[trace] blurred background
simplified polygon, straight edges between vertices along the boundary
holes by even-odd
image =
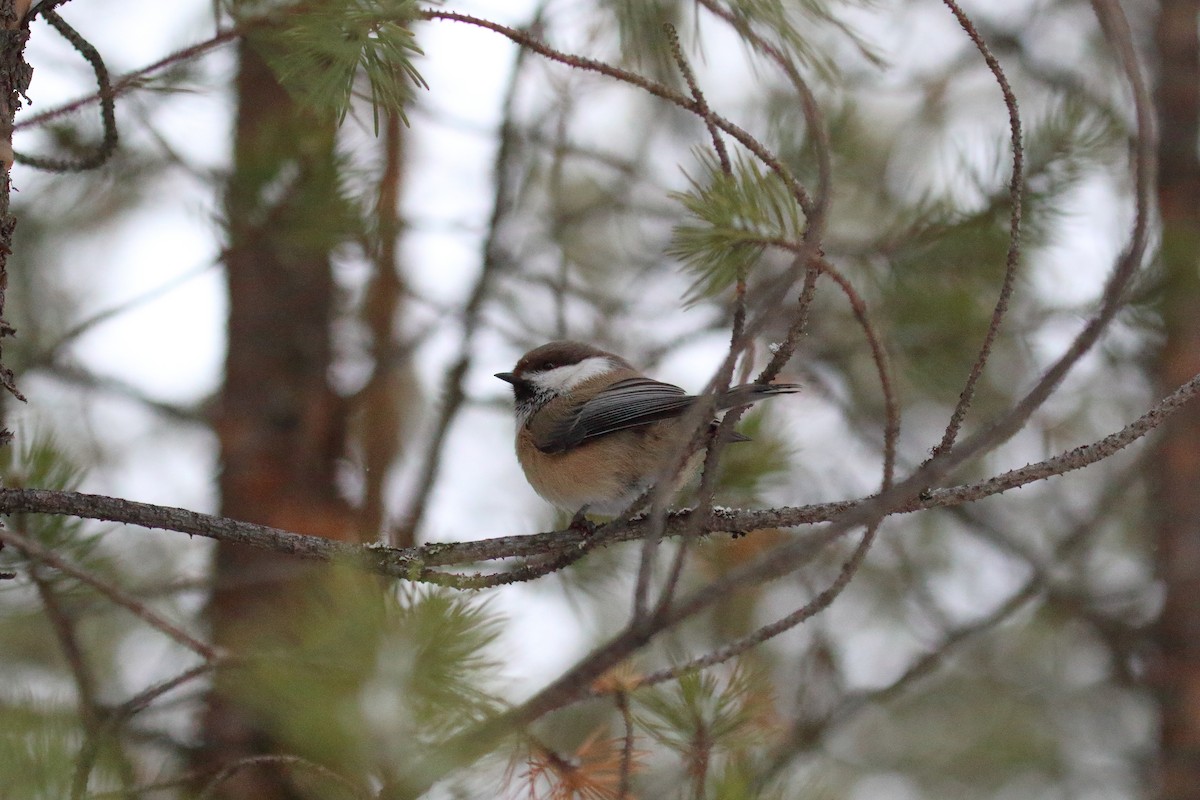
[[[623,83],[541,58],[492,31],[444,19],[371,28],[411,3],[328,0],[306,4],[130,0],[119,7],[73,2],[57,9],[120,77],[228,29],[248,32],[143,76],[115,100],[120,147],[101,169],[61,173],[14,167],[16,230],[5,311],[20,333],[4,352],[29,403],[6,401],[5,485],[69,488],[214,513],[339,540],[409,545],[550,531],[566,523],[526,485],[512,451],[511,392],[493,376],[535,344],[569,336],[616,351],[657,378],[699,391],[726,355],[733,307],[731,287],[681,244],[680,231],[699,224],[685,202],[711,181],[711,140],[701,120]],[[1200,713],[1186,698],[1191,571],[1194,430],[1181,422],[1152,450],[1141,444],[1086,469],[965,506],[888,518],[856,577],[825,613],[724,665],[673,682],[560,710],[429,790],[428,797],[775,797],[861,800],[1200,797],[1200,785],[1173,773],[1172,754]],[[17,576],[0,587],[0,797],[315,798],[415,796],[419,759],[487,713],[528,697],[627,623],[639,548],[614,545],[540,579],[472,593],[414,587],[167,532],[29,516],[9,524],[227,653],[254,656],[232,665],[205,657],[114,605],[92,587],[10,546],[0,558]],[[822,250],[859,292],[885,345],[903,420],[896,457],[903,476],[937,444],[987,330],[1009,250],[1009,116],[994,76],[944,4],[758,0],[726,4],[776,44],[810,84],[829,138],[833,189]],[[1133,223],[1131,91],[1089,4],[1068,0],[963,3],[1011,81],[1022,114],[1026,185],[1020,265],[1013,298],[966,422],[969,433],[1008,409],[1061,354],[1093,311]],[[1198,370],[1190,342],[1196,297],[1196,130],[1184,3],[1129,4],[1135,40],[1158,88],[1183,82],[1160,110],[1163,185],[1154,253],[1104,337],[1011,441],[960,468],[952,483],[975,481],[1113,433]],[[819,284],[805,337],[781,376],[805,390],[754,410],[740,427],[755,440],[726,454],[717,503],[751,508],[862,498],[880,485],[885,407],[875,365],[847,298],[828,280]],[[661,25],[674,22],[709,106],[753,134],[814,191],[818,144],[791,84],[730,25],[701,5],[669,1],[463,2],[430,7],[473,14],[687,91]],[[623,681],[707,653],[801,607],[831,582],[856,542],[845,540],[787,579],[741,592],[639,652]],[[21,121],[96,90],[90,65],[41,19],[25,54],[36,71],[14,140],[18,152],[60,156],[87,152],[102,136],[96,104],[22,128]],[[697,542],[682,580],[695,587],[795,534],[774,530]],[[760,369],[790,320],[781,313],[742,366]],[[393,63],[357,61],[359,14]],[[786,268],[791,257],[768,249],[753,264],[750,289]],[[636,740],[630,786],[618,775],[627,727]],[[354,80],[338,83],[349,52]]]

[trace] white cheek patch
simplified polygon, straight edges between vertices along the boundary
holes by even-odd
[[[563,366],[530,376],[529,381],[543,391],[557,395],[570,391],[589,379],[602,375],[615,369],[613,362],[604,356],[592,356],[575,364]]]

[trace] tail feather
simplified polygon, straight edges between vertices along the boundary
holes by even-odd
[[[801,385],[792,383],[781,383],[779,384],[745,384],[731,388],[728,392],[722,395],[718,404],[720,410],[724,410],[752,404],[771,396],[782,394],[798,393],[802,389]]]

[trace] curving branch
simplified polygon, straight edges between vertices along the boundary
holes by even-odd
[[[699,85],[694,72],[686,58],[675,26],[666,22],[663,27],[667,35],[671,53],[692,96],[699,106],[699,113],[709,133],[712,143],[723,173],[727,175],[732,175],[732,166],[727,149],[713,118],[713,113]]]
[[[114,95],[107,68],[101,56],[94,46],[53,10],[52,6],[60,4],[55,0],[43,0],[33,11],[27,21],[40,14],[91,65],[97,82],[103,132],[102,142],[89,154],[74,160],[40,156],[32,156],[15,153],[15,161],[40,169],[56,172],[86,171],[103,165],[115,152],[118,142],[118,136],[115,114]]]
[[[1004,71],[972,21],[963,11],[955,0],[943,0],[979,52],[999,85],[1009,117],[1010,138],[1013,160],[1009,183],[1010,219],[1009,242],[1000,292],[979,353],[971,367],[964,387],[940,442],[931,452],[931,457],[936,457],[953,446],[974,396],[976,386],[990,357],[991,351],[1007,312],[1014,289],[1021,252],[1021,229],[1024,187],[1024,150],[1022,140],[1022,125],[1017,100]]]
[[[912,660],[890,683],[877,688],[850,693],[818,719],[792,725],[776,748],[768,767],[759,777],[759,785],[765,785],[792,758],[843,727],[866,709],[886,703],[901,695],[917,682],[933,673],[945,660],[965,644],[1008,620],[1018,611],[1039,596],[1054,594],[1056,588],[1050,572],[1039,564],[1030,563],[1030,574],[1023,583],[986,613],[972,621],[956,625],[943,632],[938,641]],[[1092,518],[1077,525],[1054,546],[1052,562],[1062,561],[1096,537],[1101,528]],[[1115,492],[1109,496],[1120,496]]]
[[[661,83],[624,69],[594,59],[566,53],[550,47],[530,33],[512,28],[489,20],[458,12],[425,10],[418,17],[429,20],[450,20],[478,26],[504,36],[520,46],[546,58],[576,69],[598,73],[638,88],[705,119],[706,110],[694,98],[690,98]],[[729,135],[757,157],[781,179],[798,198],[805,198],[801,206],[809,204],[807,192],[787,167],[757,139],[745,130],[722,116],[707,110],[711,124]]]
[[[506,559],[559,555],[644,538],[647,520],[642,516],[606,524],[591,534],[570,530],[451,543],[431,543],[419,547],[398,549],[375,545],[356,545],[172,507],[154,505],[94,494],[37,489],[0,488],[0,514],[46,513],[166,530],[272,550],[304,559],[339,562],[385,576],[422,581],[437,581],[435,567]],[[897,489],[868,498],[771,509],[713,509],[700,524],[698,533],[748,533],[759,529],[796,527],[841,519],[853,514],[853,522],[886,515],[962,505],[1089,466],[1111,456],[1152,431],[1200,393],[1199,374],[1127,426],[1099,440],[985,480],[947,488],[926,490],[897,502]],[[695,525],[691,509],[669,513],[664,535],[676,535]],[[899,489],[899,493],[913,492],[911,477]],[[815,535],[799,541],[811,543],[828,537]],[[924,471],[915,472],[918,485]]]
[[[159,71],[202,55],[222,45],[237,39],[245,32],[241,29],[224,29],[208,39],[181,49],[140,69],[127,73],[111,83],[108,94],[113,99],[142,86],[146,78]],[[101,90],[75,100],[28,117],[15,124],[13,130],[19,130],[36,127],[76,112],[92,103],[104,101],[106,94]]]
[[[777,48],[757,33],[746,19],[719,5],[713,0],[698,0],[699,4],[729,25],[756,50],[765,55],[781,69],[795,90],[800,102],[810,134],[815,138],[818,170],[818,184],[816,200],[811,199],[802,189],[793,193],[808,219],[808,224],[805,234],[806,240],[819,240],[823,235],[830,198],[832,168],[831,149],[825,124],[814,94],[793,63]]]

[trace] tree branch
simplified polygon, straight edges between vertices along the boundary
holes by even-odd
[[[705,119],[705,112],[696,101],[663,84],[629,71],[592,59],[565,53],[550,47],[532,35],[485,19],[456,12],[427,10],[420,13],[421,18],[432,20],[451,20],[474,25],[493,31],[546,58],[580,70],[595,72],[636,87]],[[806,191],[789,169],[750,133],[723,117],[708,111],[711,123],[738,141],[780,177],[798,199],[803,198],[801,205],[805,207],[812,205]]]
[[[207,660],[214,660],[219,655],[213,648],[195,638],[147,607],[141,602],[116,586],[98,578],[89,571],[73,566],[57,556],[52,551],[30,538],[6,528],[0,528],[0,540],[11,544],[23,551],[31,561],[43,563],[92,587],[107,597],[113,602],[125,608],[148,624]]]
[[[953,446],[974,396],[976,385],[988,361],[1015,287],[1017,269],[1021,254],[1021,228],[1024,186],[1022,128],[1018,104],[1004,71],[971,20],[954,0],[943,0],[946,5],[974,44],[998,83],[1009,115],[1010,131],[1010,143],[1013,159],[1009,186],[1010,214],[1009,244],[1005,262],[1005,269],[1000,291],[983,342],[940,442],[931,452],[931,457],[935,457]]]
[[[39,489],[0,488],[0,513],[47,513],[167,530],[281,552],[305,559],[340,562],[382,575],[413,580],[431,580],[439,574],[432,567],[553,554],[641,539],[645,528],[644,516],[602,526],[591,536],[570,530],[451,543],[433,543],[413,548],[396,549],[377,545],[356,545],[172,507],[154,505],[100,495]],[[928,491],[880,511],[880,497],[767,509],[713,509],[697,533],[744,533],[767,528],[786,528],[831,521],[851,512],[883,514],[902,513],[960,505],[1083,468],[1111,456],[1153,430],[1200,393],[1199,374],[1133,422],[1103,439],[979,482]],[[692,510],[672,511],[667,520],[665,535],[677,535],[691,525]]]

